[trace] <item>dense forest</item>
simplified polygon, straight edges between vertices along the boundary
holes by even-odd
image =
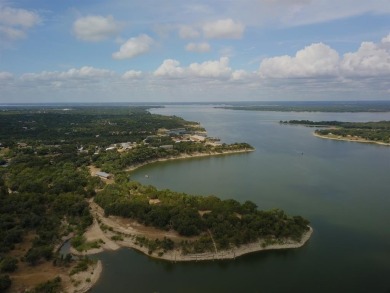
[[[51,149],[59,145],[63,146],[85,146],[84,149],[92,150],[93,146],[98,146],[105,147],[115,143],[131,141],[132,142],[140,142],[148,136],[156,133],[159,128],[173,129],[190,125],[197,125],[197,123],[186,121],[181,118],[174,116],[151,115],[145,107],[76,107],[63,109],[49,108],[42,109],[38,108],[21,109],[15,108],[3,109],[0,113],[0,141],[3,146],[15,146],[19,141],[34,146],[46,146],[46,148]]]
[[[374,142],[390,143],[390,121],[370,122],[350,122],[328,121],[322,121],[294,120],[289,121],[281,121],[281,123],[287,124],[302,125],[314,127],[328,127],[324,129],[319,129],[314,132],[318,134],[324,136],[338,136],[346,138],[350,138],[352,137]]]
[[[181,129],[187,133],[205,131],[198,123],[186,121],[181,118],[173,116],[152,115],[144,107],[98,107],[92,108],[84,107],[65,109],[35,107],[27,109],[13,108],[3,108],[0,112],[0,293],[12,285],[12,274],[19,271],[26,266],[36,266],[49,261],[56,265],[67,265],[72,258],[60,256],[55,249],[56,245],[61,243],[64,236],[74,235],[74,245],[82,245],[86,243],[77,243],[84,231],[93,221],[87,200],[95,195],[105,185],[100,178],[92,176],[88,167],[92,165],[117,175],[118,182],[129,176],[123,174],[123,169],[134,164],[144,163],[158,158],[169,157],[198,152],[211,152],[215,153],[231,150],[253,149],[248,144],[214,145],[190,141],[174,143],[175,134],[161,136],[157,136],[159,130]],[[124,149],[109,147],[121,143],[128,143],[132,148]],[[48,283],[42,287],[58,286],[59,279],[52,283]],[[159,222],[158,227],[164,225]]]

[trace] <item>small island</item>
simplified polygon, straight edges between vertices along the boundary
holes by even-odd
[[[143,185],[131,180],[131,170],[157,161],[253,152],[254,148],[246,143],[224,144],[217,138],[208,136],[204,128],[198,122],[191,122],[175,116],[152,115],[143,107],[54,107],[4,108],[0,113],[0,214],[0,291],[17,292],[28,290],[32,292],[87,292],[98,279],[103,268],[101,262],[90,259],[87,255],[107,249],[117,249],[121,247],[132,247],[152,257],[174,261],[186,261],[232,259],[243,254],[268,249],[279,249],[301,247],[309,238],[312,231],[307,220],[299,216],[288,216],[282,210],[260,211],[253,202],[240,203],[234,200],[221,200],[214,196],[193,196]],[[62,252],[61,247],[70,241],[72,247],[70,252]]]
[[[390,146],[390,121],[370,122],[350,122],[328,121],[324,121],[294,120],[279,122],[283,124],[302,125],[312,127],[316,127],[323,128],[315,130],[314,135],[321,138],[366,143],[371,143]]]

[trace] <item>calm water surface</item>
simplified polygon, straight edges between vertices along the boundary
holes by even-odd
[[[222,198],[233,198],[239,201],[252,200],[262,209],[280,208],[291,214],[301,215],[309,219],[315,231],[307,245],[300,249],[257,253],[245,256],[234,261],[174,264],[153,260],[137,252],[127,249],[103,253],[98,256],[103,262],[104,270],[101,279],[92,292],[297,292],[390,292],[390,147],[320,139],[312,135],[313,129],[301,126],[280,125],[278,121],[294,119],[354,121],[371,121],[390,120],[390,113],[303,113],[281,112],[255,112],[214,109],[210,106],[171,106],[161,109],[153,109],[153,113],[181,116],[186,119],[200,122],[207,130],[209,135],[220,137],[223,142],[248,142],[256,148],[254,153],[157,163],[138,169],[131,177],[145,184],[151,184],[163,189],[167,188],[192,194],[216,195]]]

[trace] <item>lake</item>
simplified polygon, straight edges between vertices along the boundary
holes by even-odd
[[[152,113],[180,116],[187,120],[200,122],[208,131],[208,135],[221,138],[223,143],[248,142],[256,148],[255,152],[242,154],[155,163],[141,168],[132,173],[132,178],[143,183],[196,195],[215,195],[224,199],[233,198],[241,202],[252,200],[261,209],[281,208],[291,215],[300,215],[310,220],[314,232],[308,243],[301,249],[262,252],[244,256],[233,261],[225,261],[186,263],[172,263],[155,260],[130,249],[101,253],[97,257],[103,261],[103,275],[91,292],[301,292],[390,292],[390,147],[368,144],[327,140],[312,136],[314,128],[279,124],[280,120],[304,119],[311,120],[368,121],[390,120],[390,113],[326,113],[258,112],[215,109],[209,105],[176,106],[171,104],[165,108],[151,109]]]

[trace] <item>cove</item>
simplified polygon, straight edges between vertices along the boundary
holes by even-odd
[[[91,292],[387,292],[390,288],[390,231],[387,226],[390,221],[390,198],[388,187],[390,168],[390,147],[319,139],[312,135],[313,129],[301,126],[279,125],[280,120],[304,119],[311,120],[368,121],[390,120],[390,113],[324,113],[256,112],[215,109],[211,106],[189,106],[174,106],[150,110],[154,113],[180,116],[187,120],[198,121],[206,128],[210,136],[220,137],[222,141],[229,143],[240,141],[248,142],[256,148],[255,152],[229,156],[162,162],[145,166],[132,173],[132,178],[142,183],[192,194],[213,194],[221,198],[233,198],[241,202],[248,200],[255,202],[261,209],[281,208],[289,214],[299,214],[310,220],[314,232],[307,245],[299,249],[256,253],[244,256],[233,261],[220,261],[201,263],[172,263],[154,260],[133,250],[123,249],[116,252],[105,252],[97,256],[103,263],[103,275]]]

